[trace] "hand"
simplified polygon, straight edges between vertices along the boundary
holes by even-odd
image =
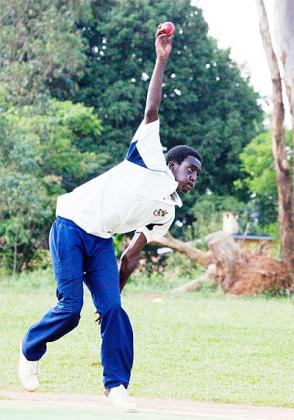
[[[157,30],[155,37],[155,46],[156,50],[157,58],[165,60],[168,58],[171,52],[172,48],[172,40],[173,36],[167,36],[164,34],[160,34],[161,24],[159,24]]]

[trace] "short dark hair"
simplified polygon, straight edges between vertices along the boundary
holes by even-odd
[[[195,149],[189,146],[185,145],[179,145],[172,148],[167,152],[165,156],[167,165],[170,161],[174,161],[180,164],[189,156],[193,156],[196,157],[202,164],[202,158],[198,151]]]

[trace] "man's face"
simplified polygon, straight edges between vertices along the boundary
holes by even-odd
[[[193,156],[189,156],[179,164],[175,161],[171,161],[168,165],[174,176],[179,185],[178,186],[178,191],[186,193],[193,189],[196,182],[199,171],[197,167],[197,159]]]

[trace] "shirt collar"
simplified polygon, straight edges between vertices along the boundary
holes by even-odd
[[[172,202],[173,201],[174,201],[178,207],[182,207],[183,204],[181,199],[176,191],[177,187],[178,187],[178,183],[175,179],[173,174],[171,170],[167,167],[167,173],[171,179],[173,183],[174,187],[174,192],[171,193]]]

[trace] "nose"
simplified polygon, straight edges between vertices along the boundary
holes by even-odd
[[[195,172],[191,174],[190,177],[190,181],[193,182],[194,185],[197,179],[197,173]]]

